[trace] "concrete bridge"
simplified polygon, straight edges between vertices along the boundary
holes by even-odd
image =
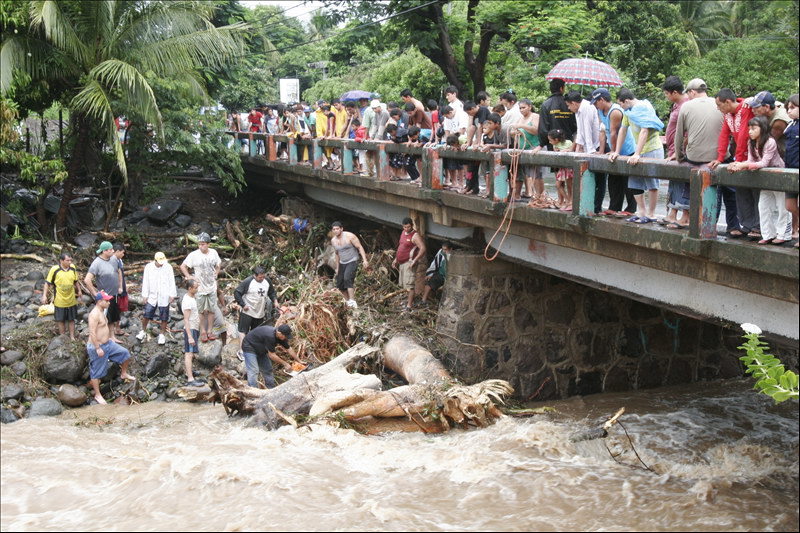
[[[798,192],[798,171],[778,169],[730,173],[722,165],[715,172],[662,161],[647,161],[631,167],[624,156],[612,164],[606,157],[585,154],[521,153],[518,164],[574,168],[573,212],[529,208],[523,204],[507,204],[509,166],[514,156],[511,150],[493,153],[414,147],[390,143],[292,139],[283,135],[233,134],[244,142],[242,158],[248,184],[302,194],[313,201],[357,216],[396,226],[409,214],[421,223],[425,236],[474,243],[477,238],[499,251],[499,256],[507,261],[698,319],[725,325],[753,322],[779,341],[795,347],[800,336],[798,320],[798,253],[796,249],[759,245],[717,236],[717,186],[747,187]],[[595,184],[594,172],[644,176],[691,184],[691,224],[687,232],[666,230],[654,224],[638,225],[591,215]],[[442,188],[442,156],[486,164],[490,175],[487,185],[489,198],[457,194]],[[422,185],[391,181],[388,160],[390,153],[410,153],[422,159]],[[379,162],[377,177],[363,177],[352,172],[355,149],[372,151]],[[322,153],[325,147],[340,149],[344,169],[340,172],[322,169]],[[286,143],[288,159],[277,158],[277,143]],[[258,155],[256,141],[262,141],[265,153]]]

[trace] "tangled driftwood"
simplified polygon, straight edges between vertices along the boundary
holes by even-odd
[[[396,430],[434,432],[446,431],[453,427],[484,427],[503,415],[498,406],[514,391],[506,381],[490,380],[469,386],[458,384],[434,356],[409,337],[397,336],[385,345],[382,355],[375,347],[360,343],[324,365],[298,375],[273,389],[259,389],[250,387],[218,367],[209,376],[209,386],[200,388],[184,387],[178,394],[190,401],[220,401],[228,414],[254,415],[257,423],[273,428],[289,423],[297,425],[297,415],[309,416],[311,420],[346,424],[368,433]],[[375,374],[358,374],[357,369],[374,368],[381,363],[387,368],[402,376],[409,384],[382,391],[382,383]]]

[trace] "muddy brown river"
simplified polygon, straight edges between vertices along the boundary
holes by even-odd
[[[96,406],[66,412],[57,418],[25,420],[1,427],[2,477],[0,524],[2,531],[91,531],[400,530],[497,530],[524,531],[585,530],[798,531],[798,402],[779,405],[752,392],[747,379],[626,393],[597,395],[550,403],[558,412],[526,419],[507,418],[485,430],[438,435],[406,434],[366,437],[350,431],[318,426],[306,431],[286,427],[274,432],[246,427],[244,420],[227,418],[221,406],[155,402],[134,407]],[[607,440],[571,443],[574,433],[597,426],[622,405],[628,409],[622,420],[642,461],[656,472],[645,471],[631,450],[622,428],[616,426]]]

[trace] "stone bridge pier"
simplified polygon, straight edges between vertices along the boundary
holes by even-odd
[[[513,385],[518,399],[547,400],[569,396],[647,388],[705,380],[736,377],[744,374],[737,348],[742,342],[741,331],[722,327],[502,260],[488,262],[479,254],[454,252],[450,259],[436,326],[440,341],[445,349],[444,360],[453,373],[467,383],[490,378],[506,379]],[[790,366],[797,367],[797,348],[771,343],[772,352]]]

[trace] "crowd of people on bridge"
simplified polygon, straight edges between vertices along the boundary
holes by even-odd
[[[790,95],[785,105],[767,90],[745,98],[724,87],[712,95],[703,79],[696,78],[685,84],[676,76],[667,77],[662,86],[664,97],[673,105],[665,126],[649,100],[639,98],[628,88],[620,88],[613,97],[609,89],[596,88],[587,99],[578,91],[567,91],[563,79],[550,80],[550,96],[536,109],[530,99],[520,98],[511,90],[500,95],[496,105],[485,90],[476,94],[474,100],[463,101],[455,86],[445,89],[443,106],[433,99],[424,104],[407,89],[400,92],[398,100],[384,104],[379,98],[342,101],[337,99],[254,107],[247,113],[234,113],[229,116],[228,130],[290,135],[297,138],[338,139],[401,143],[413,146],[445,145],[456,150],[494,151],[507,149],[604,154],[612,161],[623,155],[631,166],[647,159],[672,161],[692,167],[714,169],[724,163],[731,172],[769,167],[798,168],[798,94]],[[674,231],[688,228],[691,202],[688,183],[670,181],[667,193],[666,216],[656,219],[660,179],[597,173],[593,215],[619,217],[636,224],[658,223]],[[798,194],[739,187],[719,186],[717,205],[725,204],[727,235],[732,238],[749,238],[761,244],[783,244],[798,238]],[[551,198],[545,190],[542,167],[523,165],[513,178],[512,200],[537,208],[572,209],[572,169],[564,168],[555,172],[557,198]],[[488,169],[478,163],[445,156],[443,164],[444,187],[465,194],[481,194]],[[393,179],[419,182],[421,161],[415,155],[392,153],[389,161]],[[357,150],[353,169],[365,176],[375,176],[376,164],[374,151]],[[342,169],[342,159],[336,148],[324,148],[322,166],[336,170]],[[298,164],[309,165],[311,156],[305,148],[298,154]],[[288,158],[286,145],[278,143],[279,158]],[[264,153],[263,141],[257,141],[257,152]]]

